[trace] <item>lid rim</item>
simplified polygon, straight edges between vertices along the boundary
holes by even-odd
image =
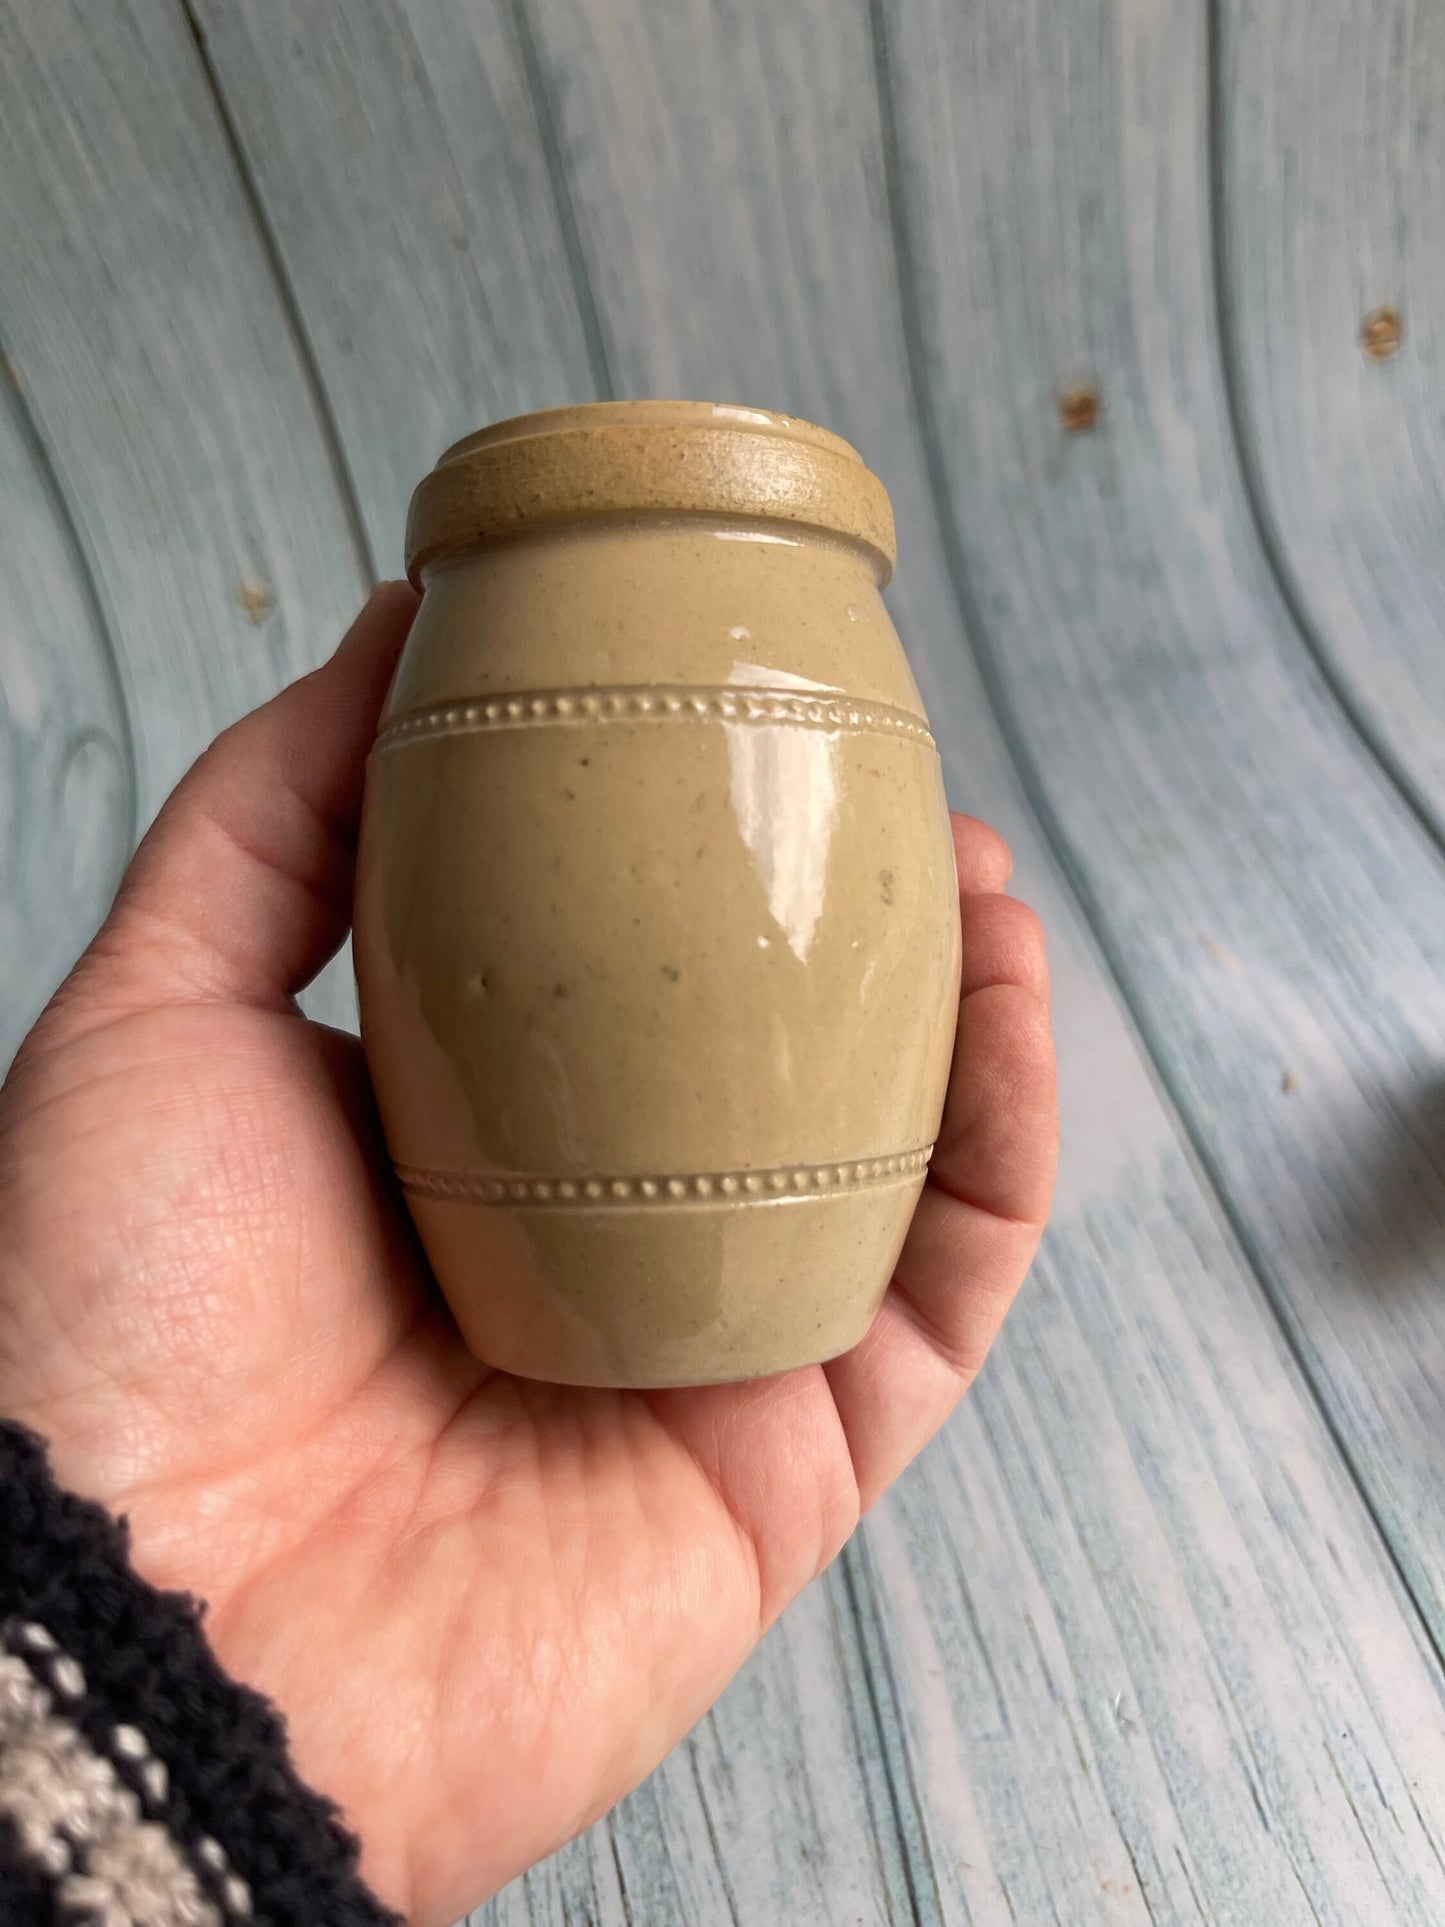
[[[597,404],[516,418],[453,445],[413,492],[406,535],[406,572],[417,585],[426,566],[447,550],[548,523],[630,515],[721,515],[814,528],[866,550],[886,583],[895,559],[894,525],[886,490],[849,445],[823,429],[760,412],[705,404]]]
[[[438,467],[465,455],[508,442],[533,439],[575,429],[615,428],[648,429],[675,427],[755,432],[822,448],[864,465],[859,451],[841,435],[805,419],[740,404],[668,398],[643,398],[558,405],[509,417],[474,431],[447,446],[436,459]]]

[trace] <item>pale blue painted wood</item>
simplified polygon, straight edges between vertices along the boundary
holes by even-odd
[[[35,446],[22,396],[0,377],[0,763],[0,981],[7,990],[0,1013],[0,1075],[36,1012],[57,985],[104,912],[129,849],[136,790],[129,727],[102,618],[41,451]]]
[[[406,509],[413,486],[447,444],[487,421],[592,394],[593,376],[520,45],[507,8],[404,8],[389,0],[360,9],[328,0],[300,11],[277,0],[191,0],[282,265],[320,369],[371,546],[383,572],[400,574]]]
[[[143,828],[181,771],[219,728],[327,653],[360,600],[365,573],[306,371],[183,15],[167,0],[96,10],[72,0],[15,0],[0,12],[0,335],[71,514],[112,638],[134,743],[138,826]],[[352,1000],[346,977],[334,972],[320,1007],[344,1019]]]
[[[944,505],[955,576],[1021,764],[1175,1099],[1232,1212],[1437,1640],[1445,1630],[1445,1307],[1436,1285],[1445,1214],[1440,1078],[1445,1045],[1445,870],[1440,853],[1325,689],[1266,562],[1229,434],[1210,271],[1205,16],[1190,4],[1143,9],[1094,0],[1054,17],[1047,34],[935,3],[886,10],[889,94],[916,377]],[[1092,432],[1062,432],[1058,391],[1084,379],[1097,385],[1101,416]]]
[[[1220,10],[1218,97],[1219,216],[1226,276],[1225,328],[1247,459],[1283,571],[1308,630],[1346,698],[1442,843],[1445,833],[1445,219],[1445,9],[1413,0],[1373,0],[1368,9],[1341,0],[1227,0]],[[1394,308],[1402,330],[1399,351],[1378,360],[1362,349],[1361,324],[1383,307]]]
[[[1427,947],[1395,900],[1426,860],[1359,748],[1323,707],[1251,533],[1210,353],[1204,43],[1187,11],[975,7],[944,45],[929,10],[723,0],[309,6],[197,0],[208,60],[244,159],[240,178],[179,9],[156,1],[102,18],[11,0],[0,6],[0,339],[9,328],[123,664],[147,802],[213,726],[327,643],[362,577],[347,498],[382,569],[394,568],[406,492],[441,443],[487,416],[595,391],[712,393],[799,409],[849,433],[887,477],[904,539],[894,603],[940,732],[954,800],[1002,822],[1053,938],[1067,1136],[1060,1207],[1041,1262],[973,1398],[836,1571],[800,1601],[698,1732],[616,1814],[502,1894],[479,1919],[624,1921],[1429,1922],[1445,1916],[1445,1745],[1439,1668],[1214,1191],[1197,1166],[1019,786],[968,649],[978,646],[1065,854],[1204,1143],[1237,1127],[1245,1149],[1210,1161],[1272,1287],[1289,1264],[1319,1358],[1356,1354],[1335,1418],[1396,1421],[1403,1331],[1425,1345],[1404,1440],[1436,1412],[1426,1219],[1417,1217],[1366,1305],[1322,1291],[1337,1253],[1301,1215],[1327,1176],[1346,1205],[1383,1214],[1381,1173],[1348,1164],[1360,1066],[1387,1135],[1422,1036],[1397,1021],[1410,971],[1428,1013]],[[1105,385],[1102,429],[1070,442],[1056,428],[1054,384],[1098,375],[1105,345],[1133,378]],[[1359,1423],[1344,1432],[1397,1510],[1429,1499],[1389,1442]],[[1379,866],[1381,1004],[1360,965],[1361,851]],[[259,635],[232,612],[239,567],[281,591]],[[1209,769],[1187,729],[1159,756],[1155,684],[1198,717]],[[1260,1003],[1279,1008],[1290,1049],[1248,1075]],[[1187,661],[1178,649],[1222,603],[1235,647]],[[878,24],[904,169],[891,171],[875,75]],[[1213,722],[1210,707],[1260,690],[1252,649],[1274,664],[1271,701]],[[928,481],[942,448],[955,517],[939,525]],[[919,434],[915,388],[941,397],[937,444]],[[1409,1555],[1439,1554],[1438,1526],[1423,1512]],[[1387,1243],[1365,1217],[1355,1270]],[[935,333],[909,338],[905,298]],[[1238,884],[1241,849],[1268,882]],[[1276,1117],[1307,1119],[1283,1148]],[[999,553],[958,568],[969,541]],[[1347,922],[1322,930],[1326,894]]]

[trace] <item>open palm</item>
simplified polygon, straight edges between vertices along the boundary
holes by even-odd
[[[391,1177],[356,1040],[303,1019],[292,999],[345,936],[364,755],[416,598],[397,584],[376,594],[331,662],[225,733],[186,778],[136,857],[105,927],[30,1036],[0,1098],[0,1409],[48,1437],[58,1478],[129,1518],[139,1572],[208,1601],[207,1633],[223,1664],[280,1705],[300,1773],[341,1803],[363,1841],[363,1873],[416,1923],[442,1923],[586,1824],[636,1782],[703,1712],[783,1605],[839,1550],[859,1515],[932,1434],[978,1367],[1031,1258],[1047,1208],[1054,1161],[1053,1076],[1042,943],[1028,911],[1002,895],[1008,852],[983,824],[955,821],[964,931],[963,995],[951,1095],[933,1168],[885,1307],[865,1341],[841,1361],[745,1385],[650,1394],[553,1388],[491,1372],[467,1354],[428,1273]]]

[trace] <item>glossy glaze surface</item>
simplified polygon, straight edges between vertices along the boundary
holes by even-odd
[[[356,952],[364,1035],[389,1143],[430,1258],[470,1344],[487,1361],[533,1376],[586,1383],[671,1384],[755,1375],[836,1354],[858,1339],[876,1308],[918,1195],[940,1112],[955,1015],[958,963],[956,890],[938,760],[909,670],[878,592],[879,556],[859,542],[769,519],[695,515],[546,521],[425,566],[425,596],[369,767],[358,890]]]

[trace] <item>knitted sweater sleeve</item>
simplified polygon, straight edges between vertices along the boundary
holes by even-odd
[[[0,1422],[0,1924],[12,1927],[390,1927],[399,1919],[381,1907],[358,1877],[356,1842],[342,1829],[333,1806],[301,1783],[289,1764],[282,1721],[265,1699],[227,1677],[211,1653],[190,1598],[149,1588],[130,1568],[124,1524],[54,1485],[41,1441],[17,1425]]]

